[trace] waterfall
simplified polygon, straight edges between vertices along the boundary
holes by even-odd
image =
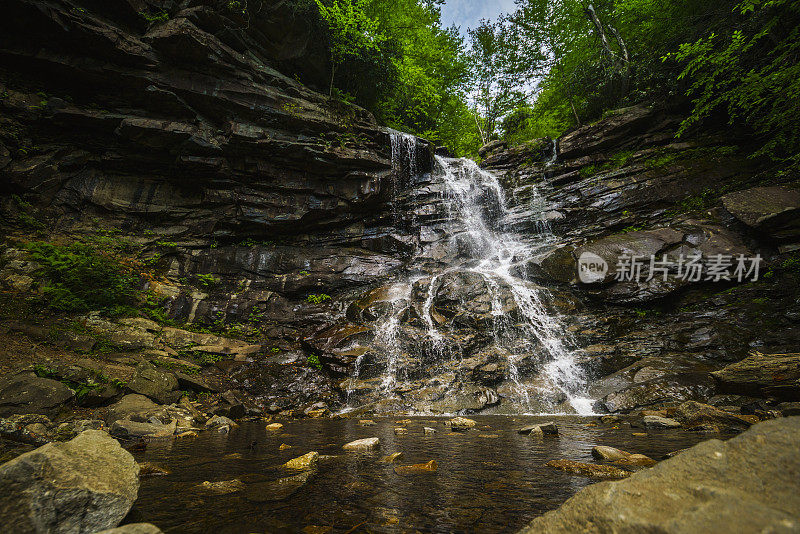
[[[537,218],[534,232],[516,232],[508,221],[513,217],[503,188],[495,175],[478,167],[473,161],[436,156],[434,169],[424,187],[419,188],[439,215],[426,221],[411,220],[414,232],[441,235],[432,245],[448,252],[445,257],[430,252],[431,247],[421,244],[401,275],[385,288],[379,317],[373,323],[372,360],[382,369],[373,390],[387,396],[407,388],[409,362],[424,360],[431,369],[458,367],[453,358],[463,358],[461,351],[451,349],[460,339],[446,319],[435,311],[435,302],[442,285],[461,275],[481,282],[477,305],[486,307],[482,316],[486,331],[480,334],[490,341],[492,355],[505,358],[504,401],[524,412],[563,411],[565,405],[574,413],[591,414],[591,402],[583,391],[585,382],[569,335],[560,318],[546,304],[553,299],[547,290],[519,277],[520,268],[550,248],[555,240],[546,221],[546,201],[534,190],[527,213]],[[391,131],[393,165],[398,173],[416,173],[417,138]],[[362,359],[360,355],[347,392],[352,394],[357,379],[361,379]],[[482,394],[488,399],[497,396],[488,388]]]
[[[437,162],[449,201],[447,202],[452,222],[463,224],[475,264],[471,266],[458,266],[453,269],[464,269],[480,274],[489,282],[487,286],[495,293],[492,297],[494,311],[499,309],[499,289],[504,286],[510,289],[516,304],[523,316],[522,330],[544,350],[547,357],[544,372],[551,386],[563,391],[577,413],[591,413],[591,401],[583,395],[584,376],[575,362],[575,353],[567,347],[568,334],[553,314],[549,312],[543,302],[547,296],[545,289],[531,284],[513,274],[514,267],[531,259],[554,241],[545,220],[543,209],[537,211],[540,233],[527,240],[503,229],[503,221],[509,212],[504,192],[496,177],[491,173],[479,168],[472,160],[437,158]],[[508,363],[510,379],[514,382],[520,396],[527,401],[530,393],[520,378],[514,354],[510,352]],[[509,333],[502,321],[495,328],[495,336],[499,345],[508,345],[514,339],[505,339]]]

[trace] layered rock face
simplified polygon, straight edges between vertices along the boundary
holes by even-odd
[[[135,243],[156,271],[146,287],[169,320],[208,326],[238,325],[265,347],[289,347],[339,311],[328,298],[383,279],[399,266],[410,243],[393,225],[391,202],[409,183],[393,166],[390,136],[366,111],[316,92],[280,72],[301,73],[307,82],[324,79],[327,63],[308,16],[275,1],[251,2],[245,12],[226,1],[127,1],[110,5],[53,1],[13,0],[0,23],[0,164],[3,217],[6,234],[30,239],[37,231],[49,240],[104,234]],[[25,256],[13,246],[4,253],[3,287],[24,291],[37,285]],[[123,351],[162,348],[152,334],[127,336],[100,324],[90,326],[116,336]],[[432,164],[429,146],[418,142],[418,152],[406,154],[407,165],[422,173]],[[304,355],[295,369],[276,363],[271,373],[289,384],[306,371]]]
[[[766,396],[776,402],[796,400],[799,391],[794,378],[786,379],[797,371],[790,356],[779,373],[764,373],[744,385],[741,372],[715,372],[757,350],[764,355],[754,366],[769,365],[773,354],[794,353],[800,340],[797,266],[799,202],[797,182],[764,163],[742,157],[748,139],[733,132],[675,140],[677,117],[656,108],[637,107],[625,109],[593,125],[583,127],[558,139],[556,161],[550,139],[489,153],[482,164],[502,176],[517,210],[510,223],[528,232],[535,231],[530,222],[544,200],[554,232],[560,238],[551,251],[525,266],[528,277],[570,291],[583,305],[568,317],[582,350],[579,358],[589,375],[591,397],[598,399],[597,410],[625,411],[695,400],[722,405],[741,405]],[[685,261],[698,256],[701,276],[682,276],[677,263],[682,255]],[[629,268],[622,278],[617,270],[624,258],[639,257],[638,281]],[[720,256],[730,264],[724,269],[730,280],[713,275],[714,263]],[[584,258],[591,259],[583,268],[605,263],[608,270],[580,273]],[[741,283],[736,272],[740,255],[746,259]],[[757,278],[750,258],[761,257]]]
[[[0,285],[20,296],[37,289],[36,267],[20,246],[37,235],[54,242],[90,237],[124,241],[149,269],[142,281],[149,318],[105,319],[92,314],[79,318],[82,326],[117,349],[193,373],[213,361],[232,386],[250,393],[270,412],[365,404],[378,411],[575,411],[577,397],[597,399],[596,410],[625,411],[693,400],[746,405],[755,396],[790,401],[798,396],[797,380],[769,379],[740,387],[736,373],[713,373],[757,350],[767,354],[797,352],[799,197],[794,182],[739,154],[747,139],[729,135],[676,141],[677,117],[659,109],[632,107],[561,137],[510,148],[499,142],[483,149],[488,177],[465,162],[434,158],[428,143],[378,127],[367,112],[314,91],[283,73],[299,74],[306,83],[321,82],[326,66],[307,17],[278,2],[262,1],[242,11],[229,2],[131,0],[111,7],[55,1],[11,0],[0,28],[0,162],[3,227],[7,235],[0,263]],[[680,277],[643,266],[640,280],[615,280],[614,263],[620,256],[693,257],[748,256],[762,256],[759,282],[739,283]],[[161,402],[173,402],[181,390],[213,391],[206,383],[184,373],[166,374],[141,368],[126,388]],[[588,282],[580,280],[578,260],[586,254],[611,266]],[[65,340],[68,345],[91,351],[96,339],[80,334]],[[90,401],[105,405],[122,393],[110,388]],[[3,397],[3,406],[34,405],[37,399]],[[232,392],[238,412],[256,411]],[[27,333],[37,329],[14,323],[8,328]]]

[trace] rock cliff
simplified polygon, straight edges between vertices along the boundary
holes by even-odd
[[[679,140],[674,135],[680,117],[661,108],[637,107],[623,109],[602,120],[564,135],[558,140],[555,160],[552,143],[545,139],[509,149],[498,148],[488,154],[482,166],[501,174],[517,206],[517,215],[511,223],[531,232],[531,213],[544,196],[549,221],[560,240],[551,251],[526,266],[528,277],[570,291],[581,303],[580,309],[563,311],[582,347],[581,360],[590,373],[591,397],[599,399],[596,408],[624,412],[688,400],[710,401],[722,405],[740,405],[755,401],[751,396],[771,397],[774,402],[796,400],[799,390],[776,375],[767,383],[731,387],[714,372],[743,359],[752,351],[769,354],[795,353],[800,337],[798,326],[798,250],[800,246],[800,197],[797,180],[764,162],[747,159],[748,136],[740,132],[707,132]],[[622,256],[638,256],[642,261],[640,278],[618,279],[616,268]],[[740,283],[734,275],[738,256],[762,258],[756,282],[753,271]],[[687,259],[701,254],[703,270],[701,277],[681,277],[676,264],[680,255]],[[608,264],[608,270],[582,279],[579,260],[588,253]],[[708,278],[710,264],[719,254],[733,262],[726,270],[733,280]],[[673,263],[667,273],[656,263],[651,274],[650,256],[662,261],[665,256]]]

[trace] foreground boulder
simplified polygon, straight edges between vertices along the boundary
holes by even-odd
[[[137,497],[139,485],[139,467],[129,452],[122,449],[118,442],[102,431],[88,430],[69,442],[48,444],[18,457],[0,466],[0,521],[7,526],[14,526],[13,532],[91,533],[115,527],[127,514]]]
[[[729,441],[712,440],[706,441],[647,470],[638,472],[625,481],[599,483],[583,489],[559,508],[536,519],[520,532],[526,533],[625,532],[650,532],[671,533],[694,532],[717,533],[742,532],[796,532],[800,526],[800,458],[797,454],[797,444],[800,439],[800,416],[763,422]]]

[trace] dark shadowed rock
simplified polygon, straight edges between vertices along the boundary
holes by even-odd
[[[63,406],[74,398],[74,392],[68,387],[59,381],[38,377],[32,372],[22,372],[0,383],[0,418],[14,414],[43,414],[52,417],[56,415]]]
[[[725,534],[732,532],[796,532],[800,523],[800,459],[796,453],[796,445],[800,437],[800,418],[794,417],[760,423],[744,433],[727,441],[709,440],[660,463],[651,469],[635,473],[625,481],[599,483],[583,489],[559,508],[536,519],[520,532],[527,534],[562,533],[662,532],[669,533],[699,532]]]
[[[102,431],[89,430],[67,443],[52,443],[18,457],[0,467],[0,515],[7,526],[13,525],[15,532],[90,533],[114,527],[126,516],[137,496],[139,485],[139,467],[129,452],[122,449],[118,442]]]
[[[800,236],[800,190],[784,186],[770,186],[768,187],[757,187],[741,191],[730,193],[722,197],[722,202],[725,209],[742,222],[751,227],[769,234],[782,241],[795,240]]]

